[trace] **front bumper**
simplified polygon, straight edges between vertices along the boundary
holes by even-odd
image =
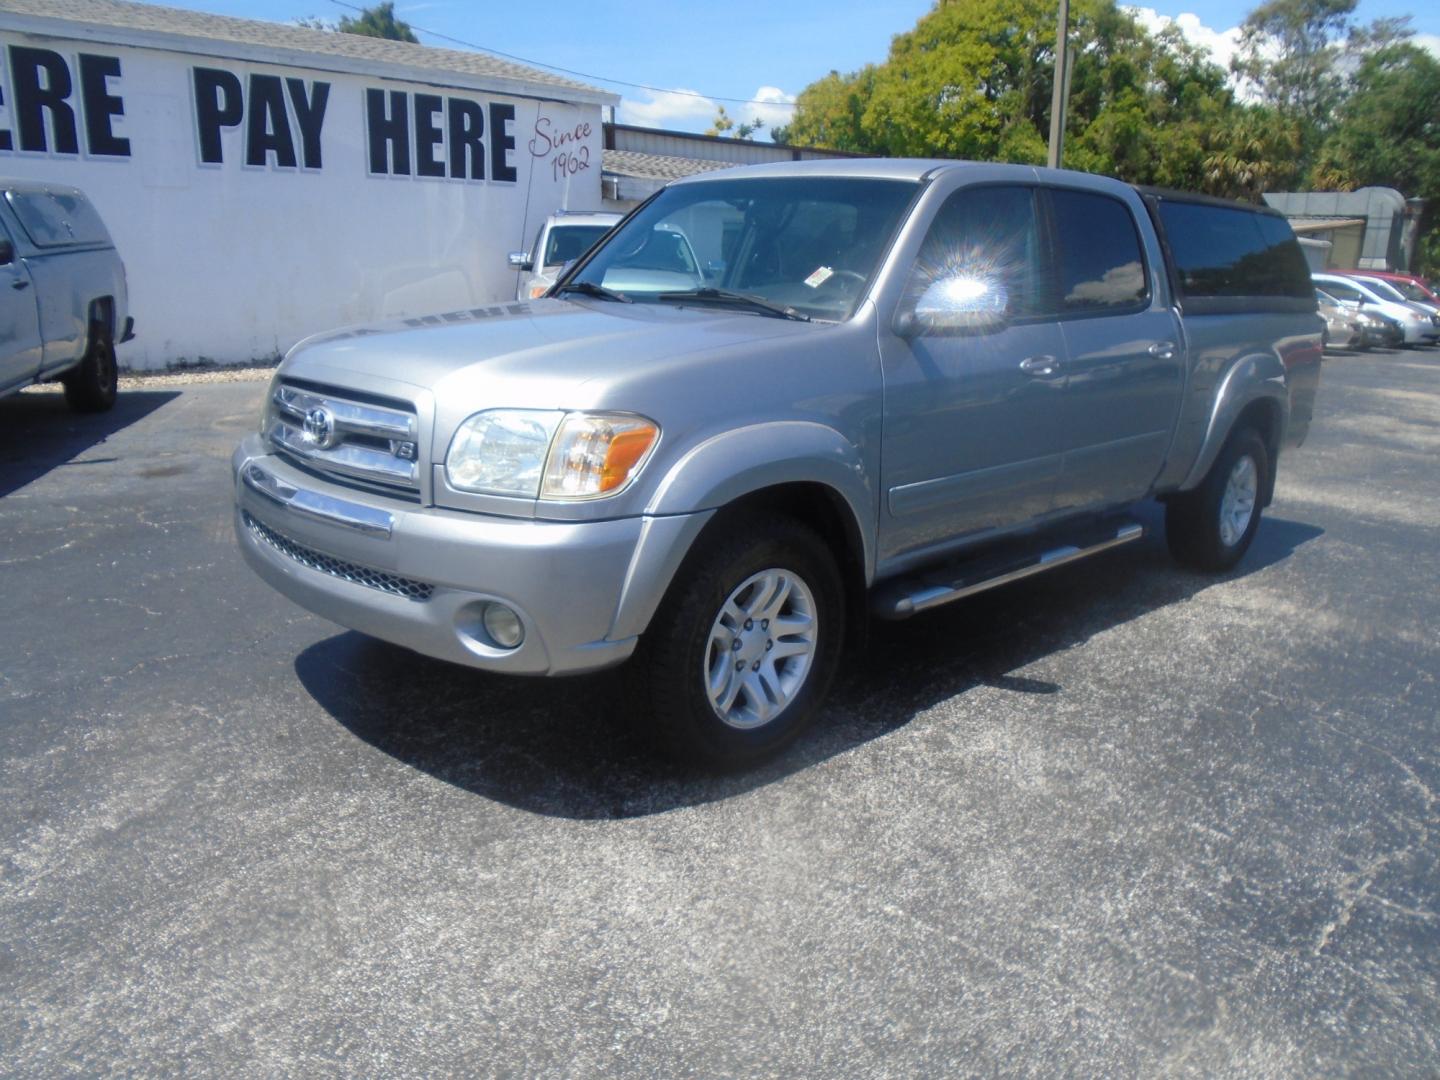
[[[336,623],[431,656],[479,668],[518,674],[569,674],[607,667],[629,658],[638,640],[636,633],[612,633],[619,625],[636,625],[624,612],[652,609],[659,596],[635,596],[634,581],[651,579],[636,566],[643,555],[668,546],[657,530],[679,544],[694,529],[688,515],[671,519],[633,518],[573,523],[515,519],[419,506],[326,483],[269,453],[258,436],[250,436],[233,454],[236,534],[244,559],[266,582],[303,607]],[[490,641],[481,621],[486,603],[502,601],[519,615],[526,634],[520,646],[507,650]]]
[[[1440,336],[1440,328],[1436,328],[1432,323],[1406,320],[1402,325],[1403,340],[1406,345],[1434,343]]]

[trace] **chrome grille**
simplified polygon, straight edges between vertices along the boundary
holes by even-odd
[[[399,402],[389,404],[360,400],[339,390],[284,382],[276,388],[270,402],[267,436],[276,449],[302,464],[338,480],[417,493],[419,488],[418,422],[413,409]]]
[[[384,571],[359,565],[327,555],[300,544],[267,526],[246,512],[242,512],[243,523],[253,536],[280,553],[308,568],[350,582],[415,601],[428,601],[433,594],[434,586]]]

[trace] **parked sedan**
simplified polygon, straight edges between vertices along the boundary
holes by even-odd
[[[1430,313],[1407,302],[1395,300],[1383,294],[1368,282],[1336,274],[1323,273],[1312,275],[1312,282],[1346,305],[1375,311],[1398,322],[1402,330],[1404,344],[1411,345],[1431,343],[1440,338],[1440,324],[1436,323]]]
[[[1440,315],[1440,305],[1429,300],[1412,297],[1402,290],[1399,283],[1377,276],[1356,274],[1348,276],[1351,280],[1363,283],[1386,298],[1408,303],[1425,311],[1433,316]]]
[[[1374,346],[1397,348],[1404,344],[1404,331],[1398,321],[1374,311],[1357,310],[1353,312],[1356,323],[1360,329],[1360,335],[1356,344],[1356,348],[1368,348]]]
[[[1325,319],[1326,325],[1322,335],[1322,343],[1327,348],[1364,347],[1366,334],[1365,326],[1358,320],[1359,312],[1344,305],[1338,300],[1318,287],[1315,291],[1319,314]]]
[[[1432,284],[1420,276],[1404,272],[1354,269],[1329,271],[1347,276],[1380,278],[1390,283],[1409,301],[1440,306],[1440,295]]]

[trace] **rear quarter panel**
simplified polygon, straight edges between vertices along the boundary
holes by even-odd
[[[1162,491],[1189,488],[1199,483],[1219,452],[1235,419],[1254,401],[1267,398],[1279,406],[1283,420],[1282,446],[1299,446],[1308,430],[1319,380],[1323,320],[1315,313],[1258,312],[1234,314],[1189,314],[1183,318],[1190,374],[1172,449],[1156,489]]]
[[[24,257],[36,289],[41,336],[44,342],[43,372],[51,372],[79,363],[87,348],[92,307],[97,300],[108,300],[113,322],[111,330],[118,339],[128,312],[123,270],[117,252],[112,248],[75,248],[43,251],[32,250]]]

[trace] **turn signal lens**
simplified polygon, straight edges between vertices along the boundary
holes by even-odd
[[[541,297],[547,292],[550,286],[547,284],[532,285],[529,291],[529,297],[533,299]]]
[[[617,493],[638,473],[658,439],[660,429],[651,421],[637,415],[569,414],[562,423],[551,446],[541,493],[541,498],[576,499],[592,498]]]

